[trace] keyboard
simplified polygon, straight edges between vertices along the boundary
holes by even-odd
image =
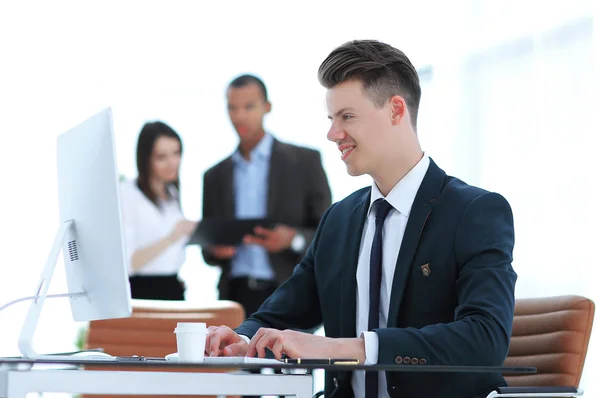
[[[282,364],[282,362],[276,359],[261,358],[240,356],[226,357],[227,356],[213,357],[205,356],[203,362],[207,364]],[[174,353],[166,356],[165,359],[168,361],[178,361],[178,353]]]

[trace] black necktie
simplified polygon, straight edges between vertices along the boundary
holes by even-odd
[[[370,331],[379,327],[379,317],[380,297],[382,274],[382,252],[383,230],[384,221],[392,207],[388,202],[383,199],[377,199],[373,204],[372,210],[375,214],[376,223],[376,227],[370,254],[370,268],[369,291],[369,306],[368,329]],[[367,371],[365,378],[365,398],[378,398],[378,372],[372,371]]]

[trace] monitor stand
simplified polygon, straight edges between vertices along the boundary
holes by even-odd
[[[19,350],[24,358],[33,359],[57,359],[56,355],[43,355],[36,353],[33,347],[33,339],[40,316],[41,312],[56,265],[60,253],[66,238],[69,238],[69,242],[74,242],[69,248],[70,255],[77,255],[77,251],[73,220],[68,220],[62,224],[58,230],[41,276],[37,289],[21,330],[18,343]],[[81,285],[81,292],[72,293],[67,296],[71,299],[82,298],[87,300],[87,294]]]

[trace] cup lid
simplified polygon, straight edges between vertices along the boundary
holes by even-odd
[[[176,329],[175,327],[175,332],[198,332],[205,331],[206,329],[206,323],[192,322],[179,322],[178,321]]]

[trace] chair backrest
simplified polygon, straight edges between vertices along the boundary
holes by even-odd
[[[538,371],[536,375],[505,375],[506,380],[509,386],[568,386],[579,387],[580,382],[592,328],[595,307],[594,302],[584,297],[576,296],[558,296],[554,297],[520,299],[516,300],[512,334],[508,356],[503,366],[536,366]]]
[[[136,355],[154,357],[162,357],[177,350],[176,341],[174,330],[178,322],[205,322],[207,326],[216,325],[224,325],[235,328],[243,321],[245,316],[243,308],[240,304],[230,301],[223,301],[200,307],[189,304],[172,301],[159,302],[148,300],[135,300],[133,306],[132,317],[126,318],[92,321],[87,333],[86,348],[102,348],[111,355],[124,356]]]
[[[131,317],[126,318],[92,321],[87,332],[85,343],[86,348],[103,348],[107,353],[118,356],[130,356],[135,355],[151,357],[161,357],[177,351],[176,339],[174,330],[178,322],[205,322],[207,326],[216,325],[225,325],[235,329],[245,318],[244,309],[240,304],[232,301],[221,301],[201,306],[194,305],[188,302],[141,300],[133,300],[133,312]],[[97,370],[141,371],[141,368],[119,366],[118,368],[108,366],[93,368]],[[82,395],[82,398],[138,398],[138,396],[128,395],[118,396]],[[175,371],[173,368],[154,367],[142,369],[150,371]],[[198,371],[191,368],[185,369],[181,368],[176,371]],[[205,370],[211,372],[222,372],[228,370],[223,370]],[[167,398],[159,396],[155,398]]]

